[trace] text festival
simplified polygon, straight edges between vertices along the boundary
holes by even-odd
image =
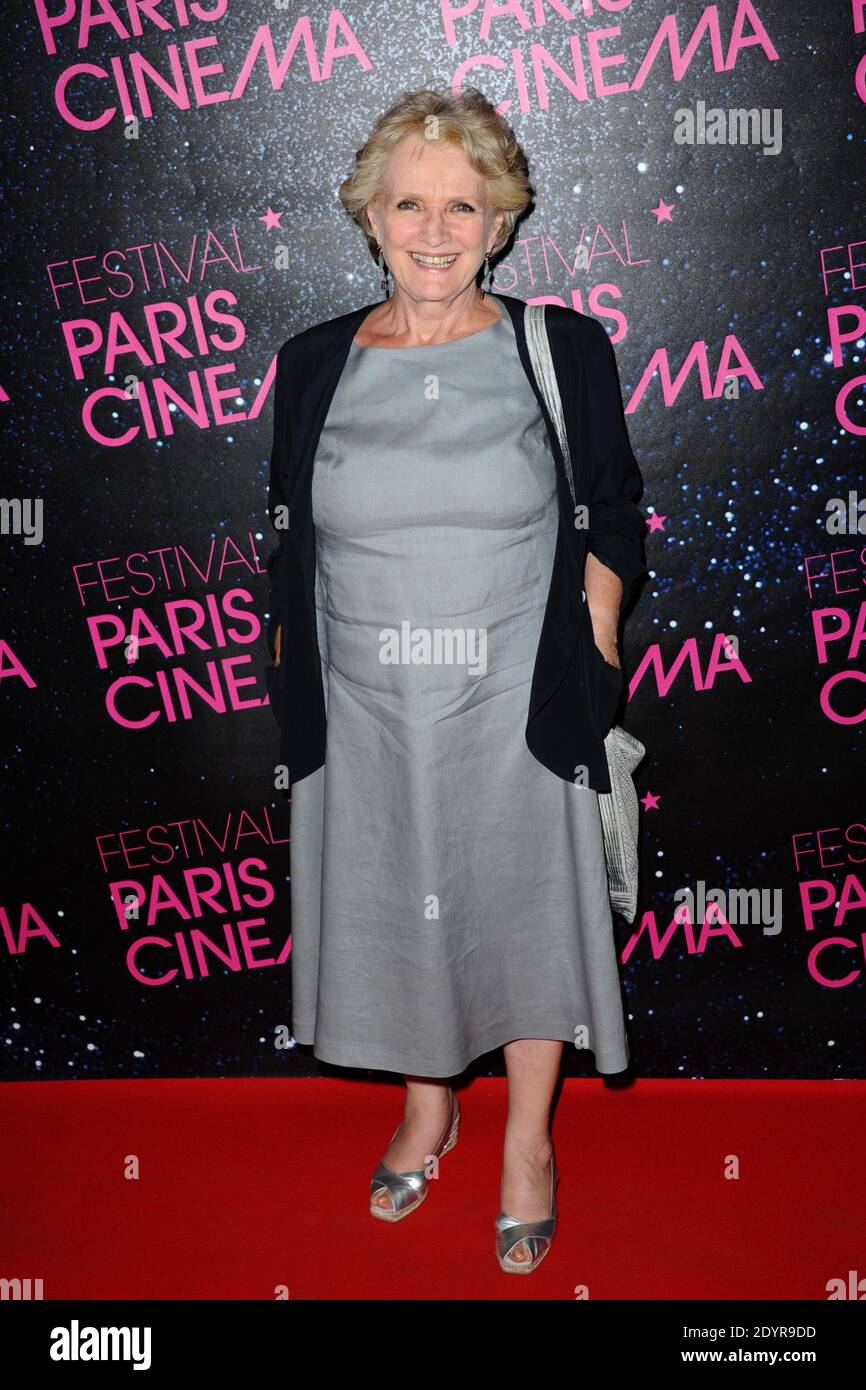
[[[193,234],[187,251],[173,250],[161,239],[48,262],[46,272],[56,308],[67,315],[60,321],[65,348],[76,382],[98,374],[108,379],[107,384],[93,386],[82,400],[82,422],[88,436],[104,447],[118,448],[133,443],[142,433],[149,439],[173,436],[181,418],[199,429],[257,420],[269,393],[275,374],[275,357],[256,384],[251,401],[232,356],[245,344],[247,333],[236,295],[228,286],[178,298],[166,296],[141,306],[141,327],[133,323],[129,303],[122,309],[116,305],[140,290],[164,289],[172,273],[188,286],[217,269],[241,276],[263,271],[263,266],[246,260],[236,225],[222,241],[212,230]],[[740,377],[758,391],[764,385],[735,334],[727,334],[712,362],[707,342],[700,338],[689,347],[674,374],[666,346],[649,347],[649,359],[625,408],[632,414],[657,376],[665,409],[672,408],[694,376],[703,399],[720,398]],[[499,265],[497,282],[504,293],[511,292],[524,272],[532,283],[541,271],[549,281],[554,256],[572,277],[577,270],[550,235],[521,237],[515,242],[511,261]],[[626,224],[623,219],[621,241],[597,223],[582,268],[589,269],[598,259],[611,258],[621,268],[650,263],[633,257]],[[628,317],[604,297],[621,298],[617,284],[606,281],[590,288],[588,310],[615,325],[611,341],[620,341],[628,331]],[[142,376],[143,372],[214,357],[199,368],[189,365],[185,390],[165,376]],[[581,290],[570,288],[572,307],[584,310]],[[103,326],[93,306],[110,306]],[[565,304],[558,296],[542,294],[539,299]],[[87,309],[87,313],[69,312],[73,304]],[[581,252],[587,229],[580,227]]]
[[[213,971],[234,973],[285,966],[291,950],[291,933],[280,927],[271,936],[264,912],[275,904],[276,896],[265,857],[251,852],[254,845],[262,851],[287,845],[289,836],[278,834],[272,809],[264,805],[255,811],[229,811],[220,825],[195,817],[99,835],[95,844],[104,872],[111,875],[108,891],[116,923],[128,937],[124,944],[126,969],[138,984],[152,986],[209,978]],[[64,944],[32,902],[24,902],[18,910],[0,904],[0,938],[10,956],[23,954],[37,941],[59,950]],[[189,861],[215,855],[215,864]],[[229,856],[243,855],[236,863]]]

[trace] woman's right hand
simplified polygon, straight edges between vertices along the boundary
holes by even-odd
[[[281,625],[278,625],[275,631],[275,665],[279,666],[281,657]]]

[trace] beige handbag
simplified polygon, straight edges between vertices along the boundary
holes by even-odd
[[[621,726],[613,726],[604,741],[611,786],[611,793],[597,793],[601,816],[611,907],[632,923],[636,914],[639,872],[638,840],[639,820],[637,792],[633,780],[634,771],[645,755],[645,747]],[[556,429],[566,469],[573,507],[576,501],[571,461],[560,396],[546,329],[544,304],[527,305],[525,313],[526,341],[536,380]]]

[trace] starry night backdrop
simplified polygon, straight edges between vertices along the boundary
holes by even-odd
[[[272,785],[278,730],[264,699],[267,507],[274,353],[298,330],[380,298],[378,272],[336,192],[375,119],[403,90],[476,84],[500,106],[528,153],[537,201],[496,271],[495,288],[528,300],[545,298],[597,316],[613,336],[632,443],[643,473],[650,575],[625,625],[623,656],[631,696],[619,719],[649,750],[640,771],[642,883],[635,928],[616,918],[634,1073],[647,1076],[836,1078],[864,1075],[863,721],[866,662],[861,634],[866,538],[827,530],[827,502],[862,492],[866,239],[862,191],[866,35],[858,3],[574,0],[572,21],[544,6],[545,25],[504,15],[482,28],[482,7],[449,25],[436,3],[214,5],[210,18],[181,23],[182,7],[164,6],[167,28],[128,34],[126,7],[78,40],[77,19],[44,32],[30,3],[7,13],[2,392],[5,497],[44,502],[39,544],[4,522],[4,613],[0,645],[5,734],[2,905],[4,1078],[333,1073],[291,1040],[288,807]],[[755,889],[782,906],[781,930],[757,922],[670,932],[678,888]],[[745,144],[677,143],[677,112],[700,104],[782,113],[780,153]],[[112,901],[110,884],[135,879],[158,911],[128,922]],[[127,651],[123,626],[138,605],[163,641]],[[221,713],[192,691],[186,719],[179,690],[186,676],[230,703]],[[725,636],[739,662],[709,678],[713,649]],[[823,904],[808,930],[800,886],[812,879]],[[565,1073],[595,1075],[590,1058],[566,1048]],[[198,929],[239,969],[195,947]],[[199,645],[169,626],[201,618]],[[180,325],[158,356],[151,330]],[[818,651],[812,621],[838,637]],[[281,75],[278,64],[294,32],[298,45]],[[501,1052],[475,1066],[501,1073]]]

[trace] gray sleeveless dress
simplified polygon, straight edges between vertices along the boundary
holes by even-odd
[[[619,1073],[629,1061],[596,791],[563,781],[535,759],[524,741],[530,687],[553,563],[558,517],[554,462],[541,411],[521,365],[510,316],[505,310],[495,324],[463,339],[419,348],[368,348],[352,344],[321,435],[313,471],[312,501],[316,540],[316,605],[327,717],[326,762],[292,787],[290,856],[292,930],[293,1036],[326,1063],[432,1077],[452,1077],[481,1055],[519,1037],[557,1039],[592,1052],[598,1073]]]

